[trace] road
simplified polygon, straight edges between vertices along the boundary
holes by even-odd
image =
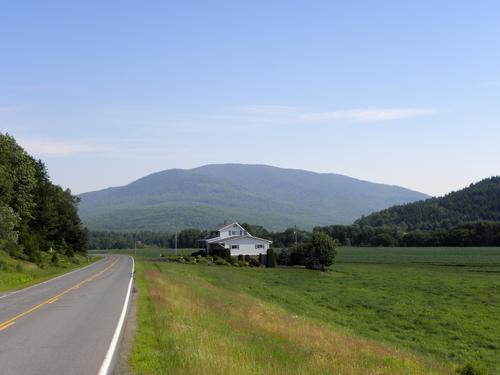
[[[117,340],[126,309],[125,303],[128,299],[133,262],[132,257],[111,255],[85,268],[80,269],[52,280],[12,294],[0,297],[0,374],[5,375],[72,375],[95,375],[105,373],[108,365],[112,367],[113,347]]]

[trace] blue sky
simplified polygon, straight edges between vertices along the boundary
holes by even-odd
[[[46,162],[53,180],[77,193],[126,183],[152,172],[170,168],[188,168],[210,163],[240,162],[265,164],[343,174],[372,181],[400,185],[431,194],[439,195],[500,172],[500,1],[441,1],[116,1],[30,1],[3,2],[0,14],[0,131],[12,133],[26,149]]]

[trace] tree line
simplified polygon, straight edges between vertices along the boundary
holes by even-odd
[[[41,263],[41,252],[50,252],[71,256],[78,252],[85,252],[86,234],[79,217],[77,209],[78,199],[72,195],[70,190],[65,190],[51,182],[45,166],[42,161],[34,159],[18,144],[12,136],[0,133],[0,250],[6,251],[12,256],[38,263]]]
[[[174,248],[177,235],[177,248],[199,248],[200,244],[199,240],[208,236],[210,232],[206,230],[188,228],[180,231],[176,234],[171,232],[139,231],[133,232],[103,231],[90,231],[88,237],[88,249],[121,249],[132,248],[143,245],[155,246],[169,248]],[[263,227],[258,225],[251,225],[247,223],[241,224],[248,232],[257,237],[272,240],[275,247],[288,247],[298,243],[305,242],[311,238],[313,232],[291,228],[281,232],[270,232]]]
[[[446,229],[404,231],[400,227],[394,226],[374,227],[367,225],[334,225],[321,228],[333,238],[337,239],[341,245],[350,246],[390,246],[413,247],[438,246],[500,246],[500,222],[492,221],[476,221],[465,223]]]
[[[88,249],[130,249],[136,247],[140,247],[144,245],[166,248],[174,248],[177,235],[177,248],[197,248],[201,246],[198,240],[206,237],[209,232],[204,230],[194,229],[189,228],[179,231],[177,234],[169,232],[141,231],[131,232],[99,231],[90,231],[88,238]]]
[[[377,227],[356,224],[350,225],[334,225],[316,228],[312,231],[300,230],[292,227],[280,232],[271,232],[259,225],[241,224],[245,229],[255,236],[273,241],[273,247],[284,249],[296,248],[295,255],[291,257],[291,262],[295,264],[303,263],[301,246],[310,243],[315,229],[324,232],[343,246],[398,246],[402,247],[449,246],[500,246],[500,222],[490,221],[476,221],[466,223],[447,229],[405,231],[398,227],[392,226]],[[129,232],[91,231],[89,235],[89,242],[88,247],[92,249],[118,249],[133,248],[134,246],[149,245],[168,248],[173,248],[175,244],[175,234],[170,233],[149,231]],[[201,244],[198,240],[206,237],[210,232],[197,229],[185,229],[177,233],[177,248],[199,248]],[[302,259],[296,262],[295,257]]]

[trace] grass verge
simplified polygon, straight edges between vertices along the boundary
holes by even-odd
[[[349,374],[452,374],[450,367],[424,357],[335,328],[317,319],[310,319],[306,314],[296,315],[272,296],[262,298],[247,292],[253,281],[265,274],[281,279],[280,270],[250,269],[244,271],[227,267],[213,267],[141,262],[137,266],[137,283],[139,290],[138,330],[130,360],[131,372],[137,374]],[[315,272],[302,270],[288,270],[293,273],[302,272],[319,275]]]
[[[72,259],[61,255],[57,266],[51,265],[50,261],[51,255],[42,253],[42,267],[33,263],[15,259],[9,256],[4,252],[0,250],[0,292],[4,292],[24,288],[47,280],[88,264],[86,256],[76,255]],[[92,255],[90,262],[94,262],[101,258]]]

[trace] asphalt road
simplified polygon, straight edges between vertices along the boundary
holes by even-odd
[[[124,310],[124,306],[128,293],[133,261],[131,257],[111,255],[96,263],[47,282],[6,296],[0,296],[0,375],[7,375],[98,375],[106,356],[109,362],[111,341],[117,342],[117,327]]]

